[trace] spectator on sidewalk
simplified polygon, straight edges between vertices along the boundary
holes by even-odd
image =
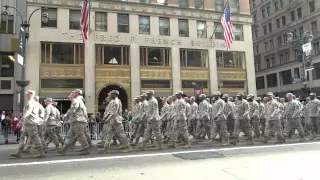
[[[2,130],[2,125],[1,124],[2,120],[4,120],[6,116],[5,115],[6,112],[4,111],[2,111],[0,118],[0,129]],[[1,135],[3,135],[3,130],[2,132],[1,130]]]
[[[19,119],[17,117],[13,117],[15,118],[12,120],[12,132],[13,130],[15,137],[16,135],[17,141],[18,142],[19,142],[21,133],[21,125]]]
[[[8,116],[4,116],[6,117],[2,120],[1,119],[1,123],[2,131],[4,136],[5,142],[5,144],[8,144],[8,139],[9,133],[11,129],[11,120]]]

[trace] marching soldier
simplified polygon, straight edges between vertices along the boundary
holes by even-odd
[[[277,143],[281,143],[285,142],[285,138],[284,140],[283,135],[281,129],[280,112],[280,108],[279,103],[275,100],[272,92],[268,92],[270,93],[267,93],[268,102],[266,106],[266,124],[265,137],[263,141],[264,143],[268,143],[268,141],[270,138],[272,129],[275,129],[276,134],[277,132],[278,139]]]
[[[122,115],[122,106],[121,102],[118,98],[119,95],[119,91],[115,90],[110,91],[111,96],[111,100],[108,105],[110,105],[110,107],[109,111],[105,113],[105,121],[107,130],[106,131],[106,138],[105,142],[104,147],[103,149],[99,149],[99,152],[107,152],[111,144],[112,138],[114,134],[119,138],[120,143],[124,146],[125,150],[122,152],[131,152],[132,150],[128,140],[124,132],[124,130],[122,120],[123,120]]]
[[[247,138],[247,143],[248,145],[252,145],[253,143],[252,131],[250,122],[249,113],[250,109],[249,108],[249,103],[245,100],[243,98],[244,94],[242,93],[238,93],[237,96],[237,100],[235,108],[235,122],[234,137],[232,142],[231,143],[231,144],[236,145],[236,144],[239,139],[239,135],[241,128],[243,132],[244,132],[248,139]]]
[[[303,127],[301,123],[300,115],[301,111],[301,109],[297,101],[293,100],[293,95],[292,93],[288,93],[286,96],[288,101],[285,107],[286,107],[285,109],[284,118],[286,119],[286,123],[284,134],[285,137],[289,135],[289,134],[293,129],[297,129],[299,133],[301,142],[305,141],[304,137],[305,135]]]
[[[190,106],[190,114],[188,126],[188,130],[189,134],[190,134],[195,138],[197,123],[198,106],[198,105],[195,101],[195,97],[191,97],[190,100],[191,105]]]
[[[105,143],[105,141],[107,130],[107,122],[105,121],[105,117],[106,118],[108,113],[110,110],[110,104],[109,106],[111,99],[111,95],[109,92],[105,100],[106,101],[106,105],[104,113],[102,120],[103,125],[102,129],[102,133],[101,142],[97,143],[98,147],[99,148],[103,148]]]
[[[176,142],[178,137],[180,136],[184,142],[185,145],[184,148],[190,148],[189,136],[188,131],[187,125],[186,110],[186,104],[185,99],[182,98],[183,93],[182,91],[178,91],[176,94],[176,102],[175,107],[176,105],[175,112],[175,116],[174,120],[172,136],[170,138],[170,144],[167,146],[170,148],[175,148],[176,146]]]
[[[38,152],[39,153],[33,157],[37,158],[41,158],[45,157],[45,153],[43,149],[43,145],[39,136],[38,130],[39,118],[39,107],[38,103],[34,100],[35,95],[35,91],[29,90],[27,93],[28,102],[26,106],[24,108],[22,120],[23,127],[23,131],[19,142],[19,147],[17,152],[9,155],[17,158],[21,158],[25,144],[25,138],[28,137],[31,141],[33,145],[33,146]]]
[[[198,118],[197,116],[198,121],[196,129],[196,133],[195,142],[199,142],[202,129],[204,129],[209,130],[210,128],[210,124],[209,126],[210,120],[210,113],[209,115],[210,107],[208,101],[206,99],[206,95],[204,94],[202,94],[199,96],[200,100],[198,115]]]
[[[70,108],[64,116],[63,119],[70,119],[71,121],[71,127],[69,130],[65,144],[62,150],[58,151],[61,155],[65,155],[65,154],[70,147],[78,140],[82,147],[79,151],[81,155],[85,155],[89,154],[88,148],[89,148],[88,140],[87,139],[85,133],[87,126],[88,118],[87,114],[87,110],[82,100],[82,95],[81,97],[82,92],[79,88],[73,92],[71,99],[72,99],[71,107]]]
[[[46,106],[45,111],[44,121],[46,126],[45,130],[48,137],[54,144],[57,150],[59,147],[59,140],[57,135],[56,128],[58,126],[56,117],[57,117],[55,109],[52,104],[52,98],[46,98],[45,101]]]
[[[225,100],[224,102],[221,98],[220,100],[221,93],[219,92],[213,94],[215,101],[214,105],[213,105],[215,108],[215,113],[213,114],[212,121],[212,130],[209,143],[212,144],[214,143],[214,140],[218,133],[220,134],[218,135],[222,138],[223,142],[224,147],[225,146],[229,144],[229,140],[227,128],[227,121],[225,113]]]
[[[258,114],[260,127],[261,135],[264,135],[265,129],[265,104],[261,102],[261,98],[259,97],[257,97],[256,100],[258,104],[259,108],[259,112]]]
[[[232,98],[230,98],[228,94],[224,94],[222,98],[225,102],[225,107],[224,112],[226,117],[227,123],[227,130],[230,134],[230,136],[233,136],[234,122],[234,114],[235,106],[233,102],[229,100],[232,100]]]
[[[161,109],[161,116],[160,118],[162,123],[161,124],[161,131],[164,135],[164,139],[165,139],[169,138],[166,136],[168,129],[166,129],[168,121],[169,113],[169,108],[170,104],[169,106],[168,101],[169,98],[164,98],[163,101],[163,107]]]
[[[147,123],[147,128],[144,133],[143,140],[142,145],[141,143],[138,147],[137,145],[137,149],[142,149],[143,151],[146,147],[146,144],[150,141],[152,136],[152,132],[154,132],[155,138],[155,144],[158,150],[162,150],[163,148],[161,131],[160,129],[161,123],[159,115],[158,106],[158,102],[156,98],[154,96],[154,92],[153,90],[149,90],[147,93],[148,104],[147,115],[147,119],[148,125]]]
[[[259,104],[254,100],[254,96],[251,94],[250,93],[247,97],[247,99],[249,103],[249,108],[250,110],[249,115],[252,125],[254,133],[254,137],[256,138],[260,138],[260,130],[259,113]]]
[[[137,137],[136,135],[136,140],[137,144],[139,142],[141,137],[144,135],[145,131],[147,128],[147,121],[148,105],[148,101],[146,100],[147,96],[147,94],[146,93],[142,93],[140,96],[141,103],[141,107],[139,115],[137,120],[138,120],[139,127]]]
[[[168,138],[163,141],[166,143],[170,140],[170,138],[172,131],[173,124],[174,110],[175,106],[174,106],[176,99],[174,98],[176,97],[170,96],[168,100],[169,107],[168,108],[168,114],[167,123],[165,136]]]
[[[133,142],[136,137],[138,133],[139,127],[138,120],[140,119],[138,119],[141,112],[139,111],[141,111],[141,107],[140,96],[135,98],[134,99],[134,107],[132,117],[133,115],[132,121],[131,121],[133,124],[132,133],[130,141],[130,143],[133,143],[132,145],[136,145],[138,143],[137,140],[134,144]]]
[[[63,147],[64,141],[64,140],[60,133],[60,129],[62,125],[61,120],[61,116],[60,112],[57,108],[57,102],[53,102],[52,104],[53,104],[54,109],[56,117],[55,117],[57,124],[55,132],[56,132],[58,139],[58,140],[61,144]]]
[[[320,102],[316,97],[316,93],[311,92],[309,96],[310,98],[310,100],[306,106],[306,111],[307,125],[308,129],[311,133],[312,137],[312,139],[316,138],[316,133],[318,133],[319,129],[318,120],[320,108]]]

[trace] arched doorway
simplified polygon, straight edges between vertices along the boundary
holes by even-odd
[[[118,90],[119,92],[119,99],[121,100],[122,104],[122,111],[124,112],[125,109],[128,109],[128,96],[125,89],[122,87],[118,85],[108,85],[101,89],[101,90],[98,97],[98,110],[100,113],[104,113],[106,104],[105,100],[107,96],[108,93],[112,90]]]

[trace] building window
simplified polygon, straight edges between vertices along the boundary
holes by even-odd
[[[140,0],[140,3],[146,4],[150,4],[150,0]]]
[[[290,14],[291,17],[291,21],[295,21],[295,11],[291,11]]]
[[[139,16],[139,33],[142,34],[150,34],[150,17],[148,16]]]
[[[127,14],[118,14],[117,18],[118,28],[118,32],[123,33],[129,33],[129,15]]]
[[[267,42],[264,43],[265,47],[265,51],[268,51],[269,49],[269,43]]]
[[[262,9],[262,16],[264,20],[266,17],[265,9]]]
[[[285,58],[284,54],[280,54],[279,56],[280,60],[280,64],[285,64]]]
[[[270,6],[267,6],[267,13],[269,17],[271,15]]]
[[[187,49],[180,49],[180,63],[181,67],[206,67],[208,59],[208,51],[206,50]]]
[[[244,69],[245,67],[245,53],[243,52],[236,52],[220,51],[216,51],[216,55],[217,63],[218,68],[239,68]]]
[[[0,30],[0,34],[13,34],[14,24],[14,15],[8,15],[6,19],[5,16],[1,16],[1,23]]]
[[[270,88],[278,86],[277,85],[277,74],[275,73],[271,74],[270,74],[266,76],[267,80],[267,87]]]
[[[230,11],[233,12],[239,12],[239,0],[229,0],[230,7]]]
[[[236,89],[244,89],[245,87],[245,82],[243,81],[221,81],[221,86],[222,84],[221,88]]]
[[[265,25],[263,26],[264,34],[265,36],[267,33],[267,26]]]
[[[259,89],[264,89],[265,87],[264,76],[260,76],[262,77],[257,77],[256,80],[256,88]]]
[[[286,24],[286,17],[284,16],[282,16],[282,25],[285,26]]]
[[[318,33],[317,26],[317,21],[315,21],[311,23],[311,27],[312,33],[313,35],[317,35],[318,34],[317,31]]]
[[[41,20],[41,27],[52,27],[56,28],[57,26],[57,9],[55,8],[49,8],[45,11],[48,13],[48,22],[42,22]],[[43,14],[43,10],[41,10],[42,12]]]
[[[282,9],[284,5],[283,0],[280,0],[280,6]]]
[[[312,72],[313,78],[314,80],[319,79],[320,79],[320,63],[315,63],[314,65],[313,63],[314,70]]]
[[[169,36],[170,36],[170,23],[169,18],[159,18],[159,29],[160,35]]]
[[[1,90],[11,90],[12,86],[11,88],[12,81],[10,80],[1,80]]]
[[[234,24],[233,26],[234,38],[235,40],[242,41],[244,40],[243,29],[243,25]]]
[[[40,83],[40,87],[43,88],[71,88],[75,89],[76,88],[80,88],[80,89],[84,87],[83,80],[84,79],[41,79]]]
[[[69,29],[78,30],[80,30],[81,29],[80,24],[81,11],[79,10],[69,10]]]
[[[258,38],[258,30],[255,30],[255,38]]]
[[[96,64],[103,65],[129,65],[130,55],[130,47],[128,46],[123,46],[105,45],[96,45]]]
[[[299,78],[300,76],[300,71],[299,67],[295,68],[294,69],[294,78]]]
[[[253,18],[254,23],[257,23],[257,15],[255,14],[254,13]]]
[[[279,73],[280,77],[280,85],[285,85],[292,84],[292,80],[291,69],[284,71],[282,71]]]
[[[194,0],[194,4],[196,9],[203,9],[204,7],[204,0]]]
[[[267,60],[266,58],[266,64],[267,68],[270,68],[271,66],[269,57]]]
[[[178,0],[178,4],[180,8],[188,8],[189,7],[188,0]]]
[[[168,0],[157,0],[157,4],[162,5],[168,5]]]
[[[147,47],[140,47],[140,65],[143,66],[170,66],[170,61],[171,53],[170,48],[165,48]]]
[[[188,24],[188,20],[180,19],[178,20],[179,32],[179,36],[182,37],[189,37],[189,31]]]
[[[315,11],[315,5],[314,0],[312,1],[310,1],[309,4],[310,13]]]
[[[171,88],[171,81],[169,80],[141,80],[141,88],[150,89],[162,89],[167,88],[165,89]]]
[[[297,49],[294,50],[295,61],[299,61],[300,53],[301,52]]]
[[[268,25],[269,33],[273,32],[272,31],[272,24],[270,22]]]
[[[272,50],[274,49],[274,46],[273,39],[269,41],[271,51]]]
[[[299,8],[297,8],[297,15],[298,19],[302,17],[302,11],[301,7]]]
[[[224,11],[224,0],[215,0],[215,11],[222,12]]]
[[[276,65],[275,57],[271,57],[271,67],[277,66]]]
[[[278,2],[276,0],[274,3],[275,11],[278,11],[279,7],[278,9]]]
[[[285,62],[288,63],[289,61],[289,52],[285,52]]]
[[[208,85],[208,81],[196,80],[182,80],[182,88],[196,88],[194,87],[201,88],[209,88]]]
[[[260,70],[261,70],[261,63],[260,59],[256,60],[255,61],[255,70],[256,72]]]
[[[318,41],[314,43],[313,44],[313,49],[314,55],[319,55],[320,53],[320,45],[319,47],[320,42]]]
[[[0,76],[3,77],[14,77],[14,61],[10,59],[15,55],[13,54],[0,54],[0,68],[1,66],[0,71]]]
[[[282,43],[282,36],[278,36],[277,41],[278,39],[278,47],[281,47]]]
[[[41,45],[41,63],[50,64],[84,64],[84,44],[80,44],[62,43],[54,43],[42,42]]]
[[[301,38],[303,35],[304,31],[303,26],[299,28],[299,37]]]
[[[257,56],[259,53],[259,45],[256,45],[255,50]]]
[[[107,17],[107,13],[103,12],[95,12],[95,30],[98,31],[105,31],[106,33],[107,29],[107,21],[108,21]]]
[[[286,44],[288,42],[287,39],[287,34],[283,34],[283,44]]]
[[[197,37],[200,38],[207,38],[206,27],[206,22],[204,21],[197,21]]]
[[[276,19],[276,22],[277,28],[280,28],[280,19]]]
[[[224,33],[223,28],[221,24],[222,23],[215,23],[216,28],[215,35],[215,39],[224,39]]]

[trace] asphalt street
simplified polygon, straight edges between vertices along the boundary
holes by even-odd
[[[121,180],[146,180],[181,179],[188,180],[201,179],[205,180],[209,179],[234,180],[308,180],[319,180],[320,178],[317,168],[320,161],[320,142],[292,143],[298,140],[292,140],[285,144],[275,145],[271,142],[267,146],[257,142],[255,146],[246,146],[242,144],[235,146],[222,147],[218,144],[213,147],[208,147],[204,144],[195,145],[189,149],[166,149],[162,151],[155,151],[151,148],[147,151],[135,151],[131,153],[121,153],[113,147],[109,154],[98,154],[96,148],[91,148],[91,154],[87,156],[80,156],[74,151],[78,148],[73,149],[65,156],[58,156],[56,152],[49,152],[47,157],[43,159],[33,159],[30,154],[21,159],[13,159],[9,157],[9,153],[16,150],[16,145],[0,146],[0,180],[14,180],[18,179],[29,180],[60,180],[64,179],[73,180],[98,180],[102,179]]]

